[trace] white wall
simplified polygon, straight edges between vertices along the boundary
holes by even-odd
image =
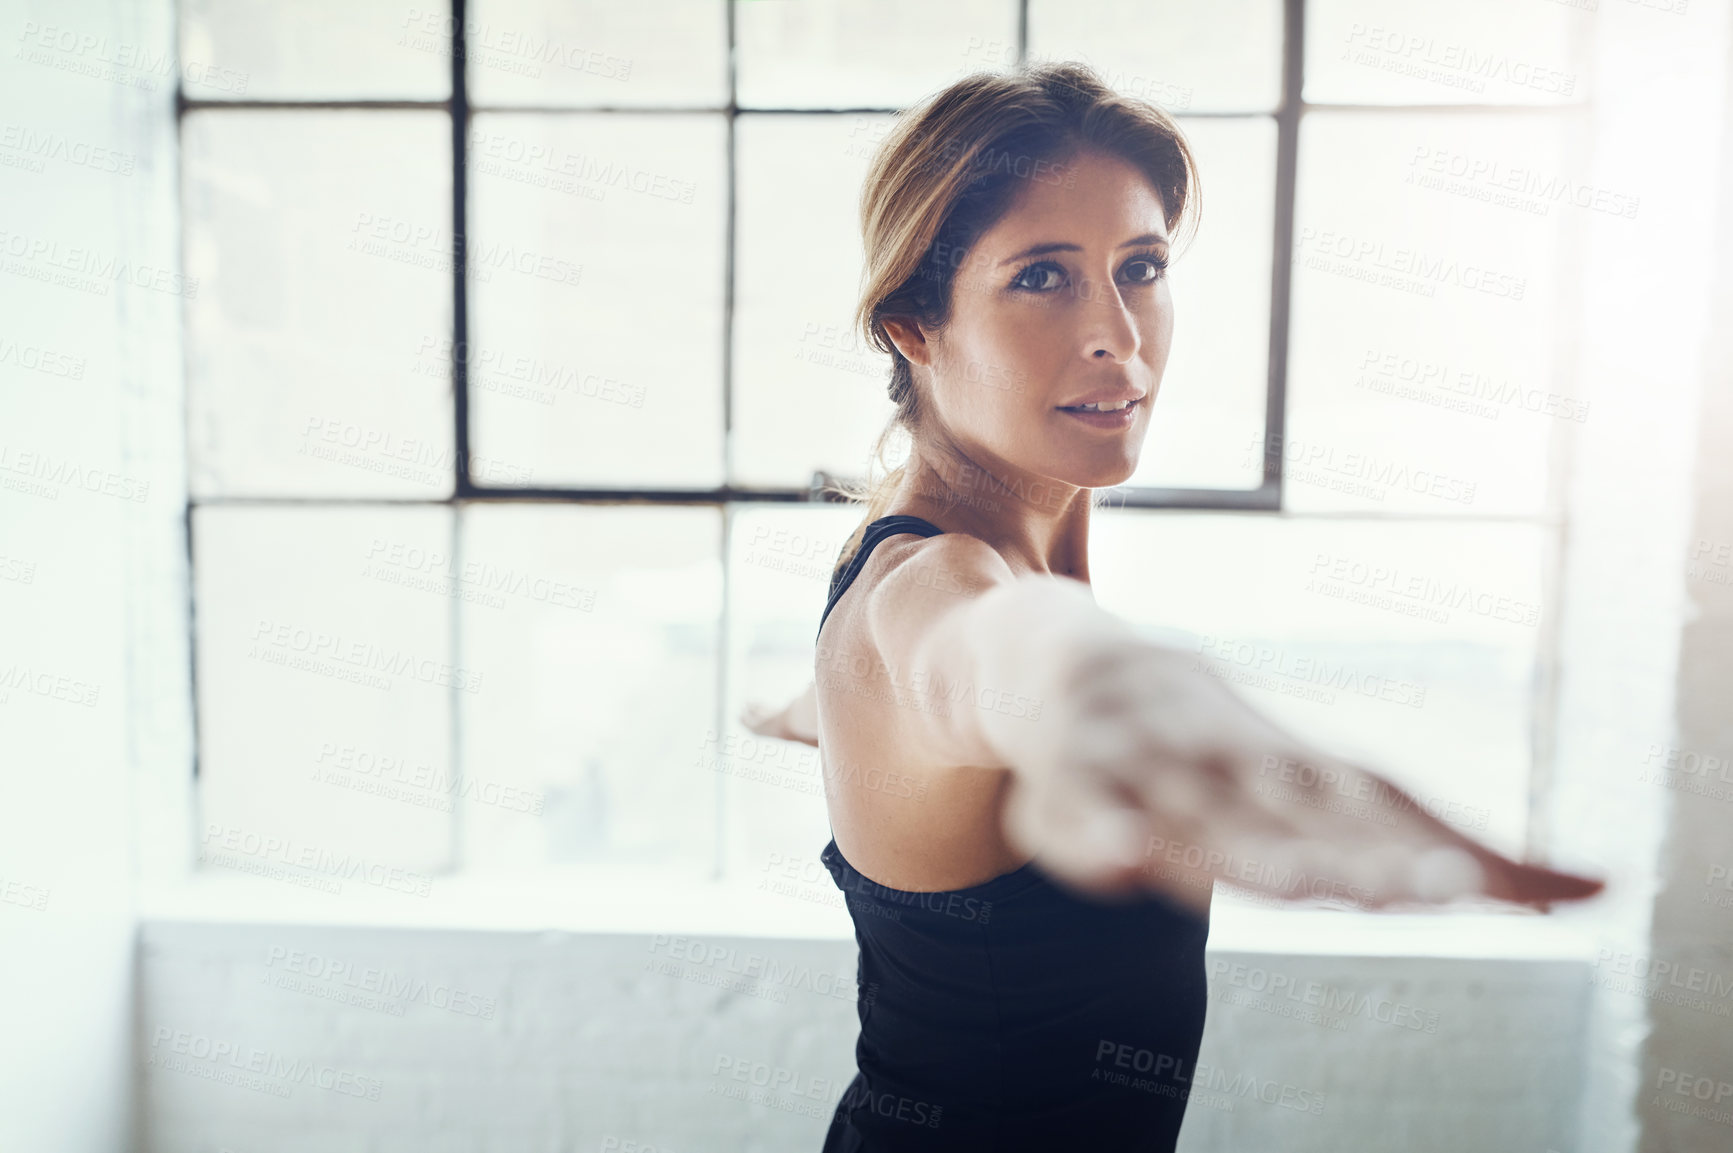
[[[139,1060],[167,1062],[149,1069],[143,1153],[264,1153],[488,1148],[493,1153],[651,1149],[661,1153],[730,1149],[763,1153],[815,1153],[854,1066],[853,941],[707,937],[678,942],[651,934],[485,933],[301,926],[152,923],[141,932]],[[1527,1153],[1571,1149],[1589,965],[1565,960],[1292,956],[1212,950],[1212,1005],[1181,1146],[1188,1153],[1329,1153],[1377,1148],[1414,1153]],[[1355,1005],[1337,1026],[1295,1016],[1313,982],[1333,1005]],[[259,1083],[290,1094],[216,1081],[213,1075],[268,1068]]]
[[[1639,1109],[1645,1151],[1723,1148],[1733,1143],[1733,950],[1733,707],[1733,494],[1727,446],[1733,445],[1733,335],[1725,324],[1733,310],[1733,220],[1724,212],[1704,250],[1717,273],[1704,305],[1716,322],[1699,347],[1705,368],[1694,436],[1696,452],[1691,481],[1694,503],[1685,556],[1684,594],[1688,602],[1679,648],[1676,738],[1680,766],[1690,767],[1693,752],[1701,772],[1674,773],[1668,797],[1668,836],[1660,861],[1649,954],[1678,967],[1688,998],[1652,1000],[1650,1032],[1642,1053]],[[1733,80],[1723,78],[1726,112],[1712,185],[1722,206],[1733,204]]]
[[[178,305],[171,276],[177,264],[171,74],[115,61],[161,60],[168,48],[171,11],[167,0],[60,3],[0,2],[0,368],[0,870],[0,1150],[104,1153],[127,1148],[134,1080],[130,1057],[136,794],[132,767],[148,763],[184,782],[187,774],[184,586],[179,582],[183,493],[178,366]]]
[[[1680,639],[1691,613],[1685,576],[1692,529],[1693,475],[1697,468],[1727,470],[1725,461],[1698,460],[1698,432],[1709,390],[1726,368],[1708,359],[1711,338],[1726,316],[1712,307],[1718,277],[1715,241],[1729,227],[1733,188],[1724,183],[1722,145],[1727,120],[1728,6],[1691,3],[1682,14],[1628,2],[1603,2],[1598,10],[1589,183],[1640,190],[1641,205],[1634,220],[1596,219],[1585,230],[1575,386],[1593,412],[1578,434],[1569,490],[1562,588],[1559,691],[1551,796],[1543,815],[1544,836],[1565,862],[1591,865],[1612,881],[1603,901],[1561,916],[1595,935],[1599,943],[1587,1047],[1588,1075],[1581,1101],[1581,1153],[1627,1153],[1644,1141],[1642,1049],[1660,999],[1628,981],[1638,958],[1657,956],[1652,913],[1667,841],[1698,835],[1670,825],[1673,793],[1644,776],[1651,749],[1678,747],[1678,702],[1707,691],[1729,700],[1733,685],[1680,682]],[[1727,1135],[1704,1132],[1677,1150],[1722,1149]]]

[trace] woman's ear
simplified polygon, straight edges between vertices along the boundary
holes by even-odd
[[[885,317],[882,322],[890,339],[902,356],[912,364],[926,367],[930,365],[931,353],[925,332],[912,319],[901,317]]]

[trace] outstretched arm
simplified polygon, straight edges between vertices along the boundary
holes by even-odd
[[[746,707],[740,717],[741,723],[755,734],[805,743],[816,747],[818,743],[816,707],[816,685],[809,682],[805,690],[785,705],[778,707],[755,703]]]
[[[1436,903],[1472,893],[1525,904],[1577,899],[1599,892],[1602,882],[1516,862],[1445,825],[1388,780],[1312,747],[1251,707],[1194,655],[1151,642],[1096,604],[1085,584],[1044,574],[1015,577],[989,545],[959,533],[923,541],[871,588],[864,618],[873,658],[901,671],[899,683],[924,685],[955,703],[948,709],[911,709],[901,718],[950,764],[1009,767],[1012,779],[1004,821],[1007,838],[1063,880],[1101,894],[1152,888],[1197,907],[1217,878],[1285,900],[1331,896],[1369,909],[1397,903]],[[918,574],[926,563],[939,564],[985,592],[961,598]],[[819,646],[819,676],[848,676],[860,656]],[[1372,817],[1340,801],[1354,797]]]

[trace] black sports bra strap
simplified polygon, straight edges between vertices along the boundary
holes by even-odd
[[[864,566],[873,548],[884,538],[901,533],[914,532],[927,537],[943,534],[944,530],[922,518],[910,515],[890,515],[877,519],[865,527],[860,544],[846,566],[833,575],[826,604],[819,627],[820,633],[830,612]]]

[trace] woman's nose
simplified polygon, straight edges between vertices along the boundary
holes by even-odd
[[[1141,342],[1135,319],[1118,292],[1110,283],[1104,286],[1100,282],[1084,280],[1078,290],[1086,304],[1098,306],[1086,308],[1088,330],[1086,347],[1090,347],[1092,359],[1111,357],[1122,362],[1129,361],[1139,350]]]

